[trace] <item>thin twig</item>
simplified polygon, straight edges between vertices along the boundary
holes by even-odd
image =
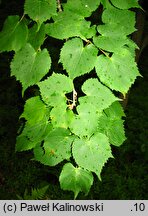
[[[25,15],[24,13],[19,21],[20,23],[22,21],[25,16]]]
[[[62,9],[60,0],[57,0],[58,8],[59,12],[62,12]]]
[[[77,97],[77,93],[74,87],[73,90],[73,97],[72,104],[68,105],[69,109],[71,110],[75,109],[73,108],[76,107]]]
[[[100,50],[104,55],[110,59],[109,55],[107,53],[101,49]]]
[[[73,107],[77,106],[76,105],[77,99],[77,93],[74,87],[73,89]]]

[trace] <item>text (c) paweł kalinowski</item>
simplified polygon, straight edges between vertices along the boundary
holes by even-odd
[[[84,212],[95,211],[103,211],[104,209],[103,203],[86,204],[71,204],[66,202],[65,204],[60,204],[59,202],[50,204],[51,203],[41,204],[28,204],[24,202],[20,204],[20,211],[35,211],[39,212],[46,211],[80,211]]]

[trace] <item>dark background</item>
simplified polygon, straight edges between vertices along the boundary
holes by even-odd
[[[115,159],[109,159],[101,174],[102,178],[101,182],[95,177],[94,183],[87,197],[81,192],[77,199],[135,199],[140,200],[148,198],[147,188],[148,182],[148,170],[147,166],[148,158],[148,114],[147,116],[148,108],[148,45],[142,51],[138,61],[138,66],[143,78],[138,77],[135,83],[132,87],[129,94],[128,103],[125,109],[126,116],[125,126],[127,139],[120,148],[112,148]],[[61,164],[53,168],[42,165],[35,161],[31,160],[33,156],[31,152],[15,153],[16,134],[19,127],[19,117],[23,110],[24,100],[21,96],[21,87],[20,83],[16,81],[15,77],[10,77],[10,63],[13,56],[13,52],[0,54],[0,199],[17,199],[17,195],[22,196],[26,188],[30,189],[38,187],[44,184],[49,184],[49,188],[46,195],[46,199],[73,199],[73,193],[71,192],[61,190],[59,184],[58,178],[61,167]],[[24,1],[16,0],[6,1],[8,0],[2,0],[0,7],[0,29],[2,29],[3,23],[8,15],[18,15],[22,16],[23,12],[23,5]],[[148,32],[148,18],[147,14],[146,1],[140,1],[145,10],[144,15],[144,30],[142,40],[143,41]],[[57,47],[52,47],[53,51],[57,49],[58,41],[54,41]]]

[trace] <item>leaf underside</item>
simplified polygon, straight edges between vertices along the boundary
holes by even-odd
[[[93,177],[92,173],[86,170],[81,168],[82,167],[75,167],[70,163],[66,163],[63,168],[59,178],[61,188],[64,190],[69,190],[74,192],[74,196],[75,200],[76,198],[81,191],[85,193],[85,195],[87,195],[89,191],[91,186],[93,183]]]

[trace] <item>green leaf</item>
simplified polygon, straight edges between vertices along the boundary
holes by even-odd
[[[69,130],[62,128],[56,128],[52,130],[45,139],[44,141],[43,148],[39,145],[37,145],[34,149],[34,153],[35,159],[39,161],[45,165],[54,166],[56,165],[65,159],[68,160],[71,156],[71,145],[73,141],[74,137],[73,135],[72,137],[69,131]]]
[[[76,14],[83,17],[89,17],[93,11],[95,11],[98,7],[100,3],[100,0],[77,0],[77,2],[74,0],[68,0],[68,1],[64,6],[64,11],[68,11],[67,10],[72,13]]]
[[[94,44],[99,48],[108,52],[117,52],[120,50],[118,49],[124,48],[128,49],[131,53],[134,58],[135,54],[135,48],[139,48],[137,46],[134,42],[132,44],[130,40],[130,39],[125,36],[96,36],[98,37],[94,37],[93,40]]]
[[[42,98],[45,103],[52,106],[59,106],[59,105],[67,102],[67,98],[66,98],[65,94],[71,92],[73,89],[73,84],[72,80],[68,77],[64,75],[60,74],[53,73],[49,78],[39,83],[38,86],[39,86]]]
[[[106,24],[104,25],[99,25],[97,29],[100,33],[106,36],[114,35],[114,36],[118,35],[116,36],[122,35],[122,36],[131,34],[133,32],[136,30],[135,27],[135,20],[136,22],[135,12],[130,11],[126,10],[121,10],[113,8],[108,9],[104,10],[102,17],[102,21]],[[128,26],[127,23],[127,19],[128,21]],[[119,30],[120,27],[120,32]],[[122,26],[121,24],[122,22]]]
[[[48,120],[49,118],[50,109],[46,107],[46,105],[42,102],[38,96],[36,97],[35,97],[28,99],[25,105],[23,115],[22,113],[21,118],[25,118],[27,121],[25,124],[25,126],[22,133],[18,136],[17,135],[16,147],[16,151],[22,151],[31,149],[35,147],[37,143],[40,143],[48,134],[52,127]]]
[[[72,80],[68,77],[64,75],[60,74],[57,74],[53,73],[48,79],[39,83],[38,86],[39,86],[42,98],[45,103],[53,107],[50,114],[52,114],[50,116],[53,127],[58,127],[67,128],[72,120],[74,115],[72,111],[68,109],[67,101],[68,101],[65,94],[71,92],[73,89],[73,85]]]
[[[140,7],[138,3],[138,0],[123,0],[125,1],[121,0],[111,0],[112,4],[116,7],[122,9],[127,9],[136,7],[139,8]]]
[[[38,31],[38,27],[36,23],[33,25],[34,26],[29,29],[28,42],[29,43],[32,45],[35,50],[38,50],[43,43],[45,39],[45,33],[46,35],[45,28],[45,24],[43,23]]]
[[[17,136],[15,150],[17,152],[25,151],[33,149],[37,144],[39,142],[33,141],[32,141],[26,136],[30,135],[26,132],[24,130],[23,133],[21,135]]]
[[[83,43],[83,41],[77,37],[66,42],[61,50],[60,61],[63,65],[64,68],[68,73],[71,79],[75,79],[74,78],[82,75],[91,71],[94,67],[97,59],[98,49],[92,44],[86,45],[84,48]]]
[[[110,157],[113,157],[111,151],[111,147],[110,147],[108,138],[104,134],[100,133],[96,133],[89,139],[84,138],[82,139],[76,138],[74,141],[72,149],[72,153],[75,160],[78,165],[79,166],[89,171],[95,172],[99,179],[101,179],[100,175],[103,167],[104,165]]]
[[[43,199],[41,200],[45,199],[45,196],[46,192],[49,187],[49,185],[46,185],[46,186],[39,188],[32,188],[31,193],[30,195],[26,189],[26,192],[24,194],[23,200],[39,200]]]
[[[79,104],[81,104],[77,106],[77,109],[78,115],[75,115],[75,117],[72,121],[70,125],[70,128],[73,133],[80,137],[86,136],[89,137],[97,131],[98,124],[98,120],[102,113],[103,109],[105,109],[111,105],[114,101],[119,100],[112,93],[108,88],[103,85],[96,79],[89,79],[83,84],[82,89],[86,96],[82,97],[79,98]]]
[[[110,143],[116,146],[120,146],[125,140],[126,139],[125,135],[123,122],[125,122],[121,119],[123,115],[124,117],[125,115],[119,102],[114,102],[110,107],[105,110],[104,111],[103,115],[100,117],[98,127],[98,131],[102,133],[106,134],[106,135],[109,139]]]
[[[127,36],[136,30],[135,27],[135,13],[130,11],[126,11],[113,8],[109,8],[111,9],[107,9],[103,12],[102,19],[105,24],[103,25],[99,25],[97,28],[98,32],[103,35],[96,37],[94,37],[93,41],[96,46],[104,50],[106,50],[110,52],[115,52],[119,50],[122,47],[129,44],[129,40],[127,37]],[[127,19],[128,21],[128,27],[127,24]],[[119,30],[120,27],[120,32]],[[121,24],[122,22],[122,26]]]
[[[49,20],[52,16],[56,14],[57,7],[57,3],[56,0],[27,0],[25,1],[24,10],[25,14],[28,14],[31,19],[32,19],[41,25],[44,21]]]
[[[84,18],[79,16],[75,14],[71,15],[71,13],[65,12],[67,13],[64,12],[60,13],[54,19],[55,22],[54,23],[46,24],[46,33],[51,37],[53,37],[61,40],[76,36],[82,38],[83,40],[87,40],[87,38],[90,38],[94,36],[96,32],[95,27],[96,26],[91,26],[90,28],[91,23],[90,22],[85,20]]]
[[[68,128],[71,122],[74,117],[74,113],[71,111],[73,110],[67,109],[67,107],[66,103],[62,103],[64,104],[59,104],[59,106],[53,107],[50,114],[51,119],[53,127],[55,127]]]
[[[80,104],[77,108],[78,115],[75,115],[75,118],[72,119],[70,125],[69,123],[69,127],[72,132],[73,133],[80,137],[89,137],[95,132],[96,132],[98,125],[98,120],[101,114],[96,110],[96,107],[95,107],[88,101],[85,102]]]
[[[96,65],[96,70],[97,74],[101,81],[103,83],[112,89],[120,92],[124,94],[126,94],[129,89],[134,82],[137,76],[140,76],[137,66],[131,53],[126,49],[121,49],[117,52],[119,53],[114,53],[111,57],[107,57],[103,55],[100,55],[98,58]]]
[[[122,28],[126,31],[130,32],[132,29],[134,32],[135,20],[136,22],[135,12],[127,10],[122,10],[112,7],[110,8],[108,8],[103,11],[102,18],[103,23],[104,23],[112,24],[113,23],[118,25],[119,26],[118,31],[119,29],[120,27],[122,30]],[[127,23],[127,19],[128,21],[128,26]],[[122,22],[122,26],[121,24]]]
[[[33,97],[27,100],[24,107],[24,111],[20,117],[23,118],[25,118],[29,123],[29,124],[33,125],[37,123],[39,120],[39,122],[43,120],[42,119],[46,118],[47,110],[48,110],[45,104],[41,101],[39,96],[35,96],[37,97]],[[47,120],[48,122],[48,118],[47,116]]]
[[[106,110],[105,108],[104,112],[109,118],[114,119],[122,119],[120,118],[125,117],[125,115],[122,105],[121,106],[120,102],[116,101],[115,102],[110,105],[112,106],[109,106]]]
[[[104,8],[108,8],[112,7],[112,6],[108,0],[101,0],[101,4],[102,4]]]
[[[51,59],[47,50],[48,49],[44,49],[41,51],[35,51],[33,47],[29,44],[25,44],[27,45],[24,47],[15,54],[14,58],[11,63],[11,75],[15,75],[17,79],[21,81],[23,87],[23,91],[25,91],[27,87],[28,87],[35,84],[40,81],[43,76],[49,71],[51,64]]]
[[[13,51],[11,50],[17,51],[22,48],[25,44],[27,40],[28,34],[28,29],[24,21],[22,20],[20,20],[19,16],[8,16],[5,22],[2,30],[0,33],[0,52],[9,51]]]
[[[76,168],[70,163],[66,163],[63,167],[62,171],[59,178],[61,188],[64,190],[74,191],[74,199],[76,199],[78,195],[81,191],[85,193],[85,195],[87,195],[89,191],[91,186],[93,183],[93,177],[92,173],[88,171],[83,169],[80,167],[76,167]]]
[[[98,80],[93,78],[94,79],[90,79],[86,80],[82,87],[83,92],[87,95],[85,96],[80,98],[80,100],[79,101],[81,105],[82,101],[84,104],[86,100],[87,101],[95,107],[98,112],[101,112],[108,107],[115,101],[119,100],[118,98],[114,96],[110,89],[109,89],[105,86],[101,84]]]
[[[139,49],[139,48],[135,42],[130,39],[129,39],[126,45],[125,46],[126,49],[130,51],[131,54],[134,59],[136,58],[136,54],[135,49]]]
[[[19,200],[38,200],[45,199],[45,195],[47,190],[49,187],[49,185],[45,185],[45,186],[38,188],[33,188],[31,189],[31,193],[29,193],[29,192],[26,188],[23,196],[24,197],[22,197],[18,195],[16,195]]]
[[[121,48],[125,45],[127,41],[126,37],[119,37],[121,36],[117,37],[101,36],[96,36],[98,37],[94,37],[93,40],[94,44],[99,48],[109,52],[115,52],[119,50],[119,48]]]

